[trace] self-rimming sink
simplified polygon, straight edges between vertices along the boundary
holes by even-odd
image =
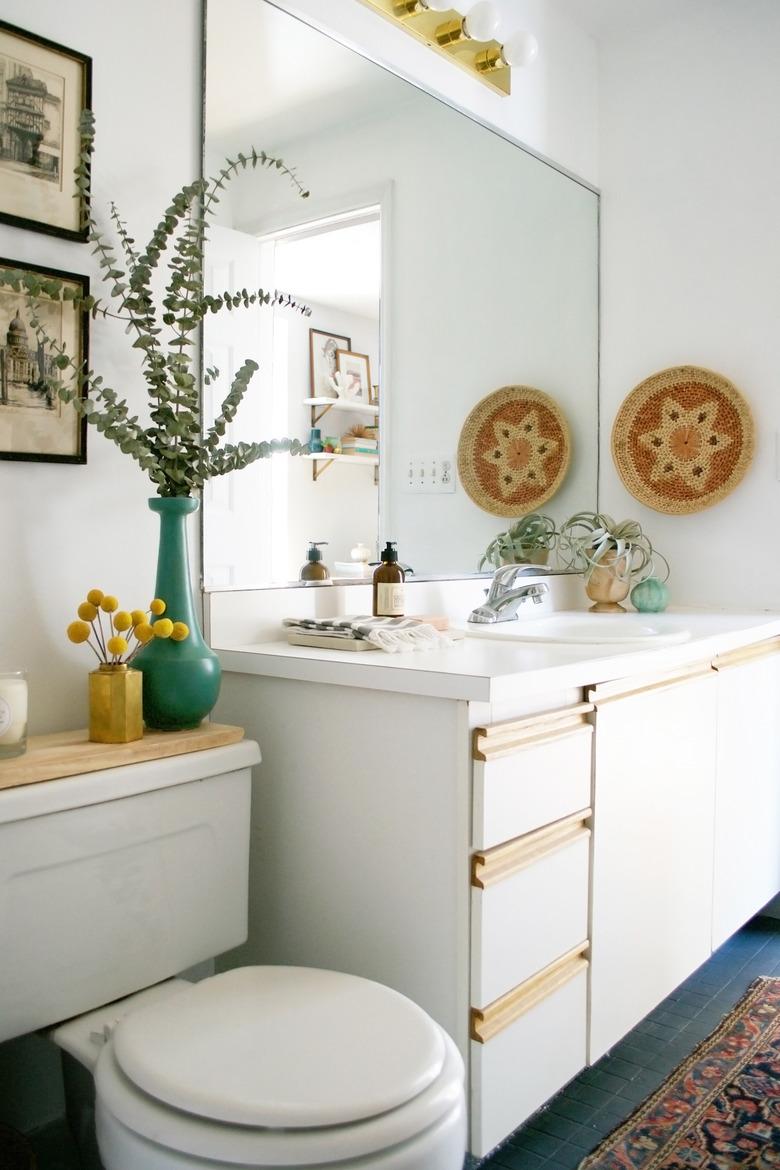
[[[567,611],[551,614],[537,619],[533,618],[487,624],[468,623],[466,630],[470,636],[515,641],[567,644],[618,645],[642,644],[649,647],[675,644],[689,640],[690,631],[671,623],[664,615],[626,614],[602,614],[586,612]]]

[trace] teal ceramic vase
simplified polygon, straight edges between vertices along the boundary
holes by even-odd
[[[637,611],[652,613],[662,612],[667,608],[669,597],[669,590],[665,583],[654,577],[649,577],[634,586],[630,595],[631,602]]]
[[[143,718],[148,729],[169,731],[196,728],[214,706],[219,693],[221,670],[218,658],[203,638],[193,598],[190,576],[186,525],[188,516],[199,508],[199,500],[189,497],[155,497],[149,500],[149,508],[161,518],[155,596],[166,602],[165,618],[186,623],[190,631],[189,637],[181,642],[157,638],[151,640],[136,656],[133,665],[143,672]]]

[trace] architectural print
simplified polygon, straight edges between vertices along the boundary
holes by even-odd
[[[91,105],[91,60],[85,55],[0,21],[0,221],[81,242],[88,237],[75,172],[81,149],[80,115]]]
[[[44,345],[37,340],[23,318],[24,311],[18,303],[18,297],[0,293],[0,322],[4,323],[12,310],[16,309],[6,330],[0,336],[0,407],[11,406],[56,410],[57,403],[53,394],[46,386],[45,379],[55,373],[51,357],[46,351]]]
[[[82,298],[90,293],[87,277],[46,268],[21,266],[18,261],[0,258],[0,269],[52,279],[62,282],[61,295],[37,295],[33,311],[25,294],[8,285],[0,285],[0,459],[14,459],[82,463],[86,462],[86,420],[71,403],[62,400],[57,391],[59,385],[75,385],[75,367],[83,367],[88,360],[88,319],[72,298]],[[60,372],[56,363],[60,346],[74,364]],[[41,325],[36,331],[32,323],[34,316]]]
[[[14,171],[49,182],[61,184],[62,125],[65,83],[64,78],[32,66],[19,59],[4,54],[0,56],[0,175],[9,171]]]

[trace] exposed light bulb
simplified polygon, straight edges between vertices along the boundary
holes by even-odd
[[[469,12],[465,18],[463,27],[466,34],[469,38],[480,42],[487,42],[494,38],[499,28],[500,18],[498,11],[490,0],[479,0]]]
[[[527,67],[533,64],[539,53],[538,41],[530,32],[523,30],[512,34],[502,46],[501,55],[506,64],[512,67]]]
[[[445,12],[457,7],[449,0],[421,0],[425,9],[436,12]]]

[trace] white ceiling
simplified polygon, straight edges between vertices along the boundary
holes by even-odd
[[[398,101],[399,79],[286,13],[256,0],[224,0],[210,5],[207,33],[207,76],[218,80],[206,89],[206,131],[209,144],[219,155],[246,145],[247,133],[271,152],[294,137],[316,135],[335,121],[342,123],[368,117]]]

